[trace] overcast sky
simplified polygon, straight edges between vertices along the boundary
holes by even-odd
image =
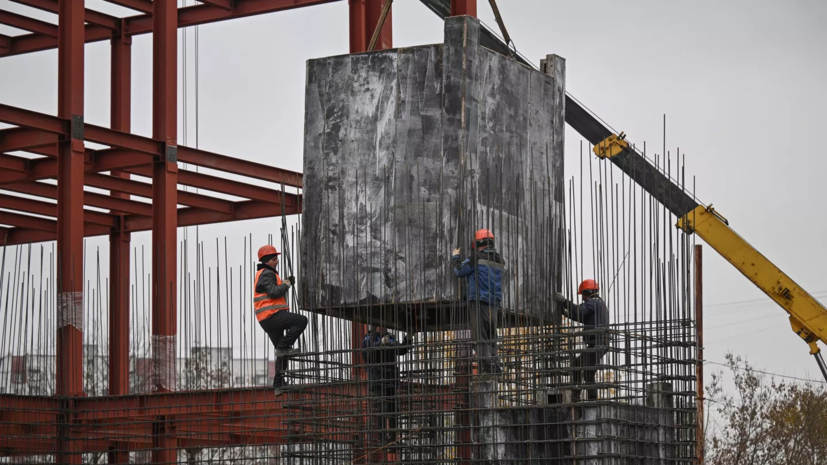
[[[634,143],[662,147],[662,115],[667,114],[667,147],[687,154],[687,178],[696,177],[698,198],[713,204],[739,233],[813,295],[827,297],[827,220],[825,214],[827,159],[820,151],[822,127],[827,120],[827,27],[827,2],[746,0],[693,2],[501,0],[498,7],[520,52],[536,63],[547,54],[555,53],[567,58],[567,90],[611,125],[626,132]],[[348,52],[347,1],[203,26],[199,30],[200,64],[199,145],[207,150],[299,171],[302,167],[305,60]],[[721,363],[727,350],[743,356],[764,370],[788,375],[821,378],[805,344],[790,330],[786,315],[724,260],[705,247],[706,358]],[[57,50],[0,59],[0,102],[55,115],[57,104]],[[105,126],[109,123],[109,42],[86,45],[85,121]],[[443,42],[442,22],[416,0],[396,0],[393,9],[394,46],[405,46]],[[132,132],[148,136],[151,132],[151,35],[134,38]],[[240,231],[252,233],[256,242],[275,230],[275,219],[201,228],[201,236],[240,238]],[[193,49],[194,29],[188,30],[188,112],[187,145],[195,145]],[[580,136],[567,129],[566,179],[578,174]],[[56,23],[56,16],[1,0],[0,7]],[[120,15],[135,13],[103,2],[87,0],[87,6]],[[486,24],[497,27],[486,1],[479,0],[479,15]],[[147,244],[149,234],[137,234],[135,244]],[[22,32],[0,26],[0,33],[16,35]],[[179,143],[185,143],[183,123],[179,130]]]

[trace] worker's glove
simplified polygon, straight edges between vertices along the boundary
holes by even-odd
[[[452,256],[459,256],[460,254],[460,248],[455,248],[452,252]]]
[[[291,275],[283,280],[283,282],[289,284],[287,285],[292,286],[295,284],[295,280],[294,276]]]
[[[381,345],[388,346],[386,345],[391,345],[391,343],[392,341],[390,336],[389,335],[385,335],[381,340]]]
[[[553,298],[554,301],[561,304],[566,302],[568,300],[563,294],[559,292],[555,292]]]

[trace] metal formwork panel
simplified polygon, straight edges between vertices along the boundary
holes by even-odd
[[[508,311],[542,317],[550,310],[550,291],[560,283],[564,110],[564,64],[559,57],[552,58],[557,65],[548,75],[479,46],[479,21],[465,16],[445,20],[445,43],[308,61],[306,96],[304,170],[303,281],[307,283],[306,308],[328,308],[368,304],[458,301],[462,291],[448,261],[454,246],[467,254],[477,228],[491,228],[507,265],[503,305]]]

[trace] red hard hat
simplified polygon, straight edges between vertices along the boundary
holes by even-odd
[[[270,255],[280,255],[280,254],[273,245],[263,245],[258,251],[258,257],[260,261],[263,257]]]
[[[474,243],[472,244],[472,248],[475,248],[477,243],[482,240],[489,239],[494,240],[494,235],[490,230],[486,229],[481,229],[477,231],[476,230]]]
[[[595,280],[591,279],[585,279],[580,285],[578,289],[578,294],[582,294],[583,290],[598,291],[599,289],[599,285]]]
[[[479,229],[475,234],[475,241],[478,241],[486,239],[494,239],[494,235],[493,234],[490,230],[486,229]]]

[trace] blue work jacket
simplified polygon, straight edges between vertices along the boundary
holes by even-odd
[[[467,301],[481,301],[499,307],[502,302],[502,280],[505,263],[494,247],[488,247],[482,250],[473,252],[471,256],[462,262],[459,255],[452,256],[455,275],[460,278],[467,278],[468,287],[467,292]]]

